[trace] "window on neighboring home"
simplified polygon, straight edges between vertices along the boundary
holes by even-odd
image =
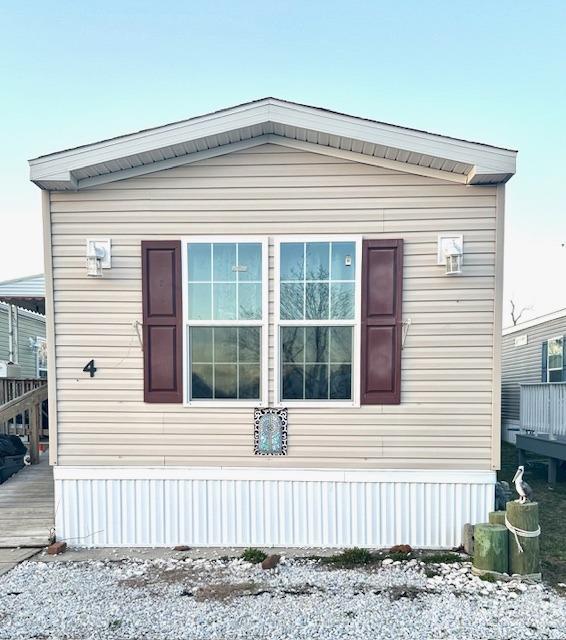
[[[278,369],[276,378],[278,403],[318,403],[343,402],[351,405],[358,403],[357,382],[360,306],[359,265],[361,253],[359,239],[330,240],[314,238],[306,242],[297,239],[279,240],[277,244],[276,265],[276,280],[278,284],[278,295],[275,302],[277,311]]]
[[[188,404],[232,402],[262,405],[266,397],[267,304],[267,243],[263,240],[240,238],[198,238],[186,240],[184,246],[184,266],[186,365],[186,384]]]
[[[547,382],[561,382],[563,379],[563,337],[561,336],[547,340]]]
[[[38,378],[47,378],[47,342],[45,338],[38,336],[36,339],[36,370]]]

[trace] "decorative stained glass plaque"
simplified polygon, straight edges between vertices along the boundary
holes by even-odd
[[[254,455],[287,455],[287,423],[288,413],[287,409],[264,408],[266,409],[255,408],[254,413]]]

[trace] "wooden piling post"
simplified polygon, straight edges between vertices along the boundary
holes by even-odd
[[[508,573],[508,540],[507,529],[504,525],[496,524],[483,523],[475,525],[474,538],[474,545],[473,568],[475,574],[491,573]]]
[[[505,526],[505,523],[506,511],[494,511],[489,513],[489,523],[492,524],[497,524]]]
[[[41,423],[41,405],[36,402],[32,406],[29,412],[29,451],[31,464],[39,464],[39,446]]]
[[[539,536],[525,537],[517,533],[517,540],[512,530],[509,530],[509,573],[518,574],[536,579],[541,579],[540,566]],[[510,525],[524,531],[535,532],[539,530],[539,523],[538,502],[529,502],[522,504],[514,501],[507,503],[507,518]]]

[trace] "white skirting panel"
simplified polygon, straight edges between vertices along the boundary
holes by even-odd
[[[420,548],[449,548],[460,544],[463,524],[487,521],[488,512],[493,509],[495,473],[490,471],[375,471],[227,468],[212,469],[69,467],[55,467],[56,515],[56,538],[67,540],[72,546],[171,546],[185,544],[194,546],[383,547],[404,543]]]

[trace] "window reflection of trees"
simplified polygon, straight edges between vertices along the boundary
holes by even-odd
[[[283,392],[281,396],[290,399],[347,399],[351,397],[351,368],[352,330],[350,326],[332,326],[329,316],[329,283],[302,281],[296,283],[303,286],[287,287],[286,294],[280,296],[281,317],[291,320],[329,320],[329,324],[324,326],[302,324],[298,326],[282,324],[281,349],[282,367],[281,371],[283,388],[287,388],[288,396]],[[332,300],[332,318],[348,318],[352,316],[352,296],[345,292],[339,292]],[[298,279],[302,274],[302,268],[295,268],[290,275]],[[327,271],[320,267],[315,280],[322,280]]]
[[[196,365],[192,362],[191,371],[191,380],[192,390],[191,397],[197,400],[210,399],[226,399],[259,400],[261,393],[261,326],[240,326],[238,327],[206,327],[214,332],[216,342],[218,335],[226,336],[232,334],[231,342],[224,345],[224,350],[236,343],[236,358],[228,362],[220,361],[203,362]],[[212,371],[214,367],[226,370],[233,369],[233,378],[220,383],[217,377],[213,386],[212,381]],[[196,367],[207,367],[209,375],[207,379],[198,373]]]

